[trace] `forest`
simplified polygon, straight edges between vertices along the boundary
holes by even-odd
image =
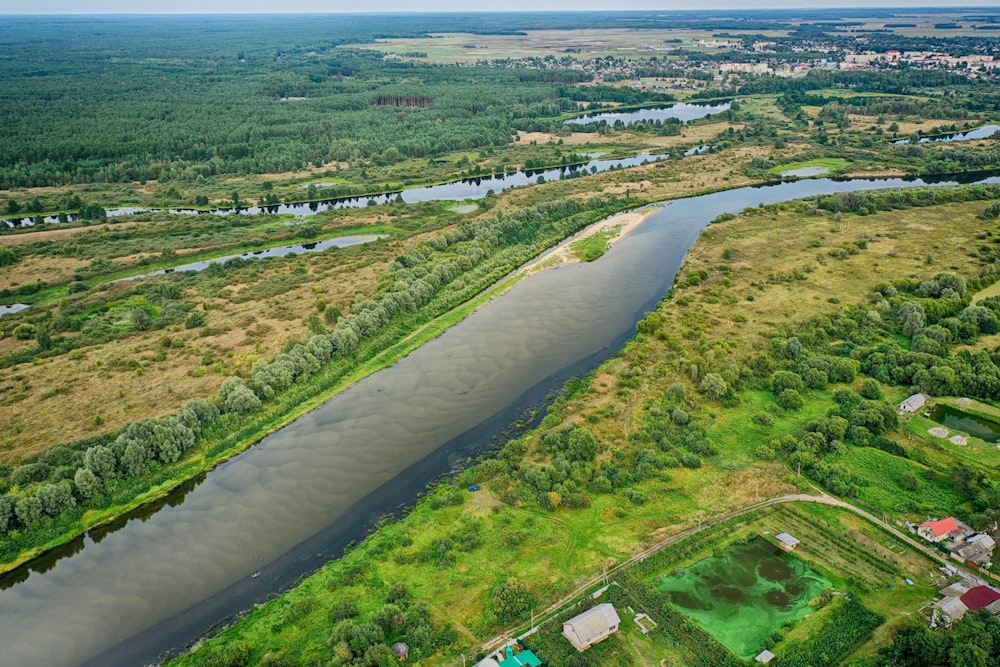
[[[153,658],[181,665],[399,665],[393,645],[408,644],[407,664],[449,664],[483,658],[499,640],[538,627],[522,641],[552,665],[736,665],[744,662],[650,583],[741,543],[790,529],[803,539],[797,555],[834,585],[809,603],[808,618],[775,629],[764,641],[782,666],[986,666],[996,657],[996,618],[971,614],[948,630],[925,630],[925,611],[941,587],[933,548],[909,541],[907,524],[952,515],[977,531],[995,533],[1000,514],[999,449],[975,437],[938,441],[928,415],[900,415],[898,401],[918,391],[934,406],[961,406],[984,419],[1000,418],[1000,203],[998,135],[952,143],[936,140],[1000,122],[996,77],[988,71],[908,67],[839,68],[826,59],[848,49],[933,49],[968,55],[996,51],[989,11],[929,18],[915,10],[854,9],[849,20],[832,10],[804,10],[794,22],[770,12],[605,12],[505,14],[254,16],[189,18],[11,18],[0,23],[5,65],[0,74],[0,210],[13,219],[0,232],[0,552],[0,609],[36,604],[24,591],[62,575],[93,542],[108,546],[212,476],[213,469],[251,457],[264,439],[436,339],[516,287],[600,265],[654,222],[682,226],[689,197],[740,189],[730,208],[703,227],[677,271],[612,346],[572,363],[574,376],[559,388],[526,388],[511,423],[464,426],[483,443],[411,466],[426,487],[386,513],[359,509],[345,541],[314,552],[325,562],[284,593],[240,597],[239,621]],[[657,625],[647,635],[626,618],[621,634],[583,654],[568,651],[557,622],[590,599],[599,584],[616,604],[648,613]],[[464,199],[406,203],[407,189],[522,171],[528,183]],[[698,119],[565,123],[589,111],[641,112],[683,101],[730,105]],[[723,63],[802,63],[810,72],[760,75],[718,69]],[[241,581],[219,580],[220,596],[268,582],[272,560],[259,560]],[[767,205],[772,187],[800,187],[788,202]],[[358,197],[355,208],[318,207],[339,197]],[[355,245],[316,250],[342,237],[365,237]],[[40,621],[35,649],[54,628]],[[869,178],[870,191],[838,181]],[[268,259],[254,253],[287,247],[291,251]],[[210,264],[202,271],[176,270],[199,260]],[[1000,576],[994,563],[977,574]]]

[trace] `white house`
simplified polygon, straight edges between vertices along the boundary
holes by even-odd
[[[612,604],[608,603],[602,603],[570,619],[563,624],[563,634],[578,651],[584,651],[592,645],[599,642],[618,630],[620,623],[620,619]]]
[[[914,413],[926,404],[926,398],[923,394],[917,393],[907,398],[899,404],[898,409],[900,413]]]

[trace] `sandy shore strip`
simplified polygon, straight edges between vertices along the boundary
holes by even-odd
[[[519,272],[528,276],[543,270],[581,261],[571,249],[571,244],[609,230],[617,230],[616,235],[608,240],[608,248],[633,230],[649,216],[662,208],[657,206],[619,213],[594,224],[566,239],[558,245],[522,267]]]

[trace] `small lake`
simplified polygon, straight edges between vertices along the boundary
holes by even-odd
[[[1000,130],[1000,126],[991,124],[973,130],[961,133],[955,133],[922,137],[917,141],[920,143],[945,142],[957,142],[986,139],[991,137]],[[910,138],[894,141],[893,143],[899,145],[910,143]]]
[[[179,266],[130,277],[125,280],[134,280],[171,273],[203,270],[214,264],[221,264],[236,258],[248,259],[262,259],[276,257],[283,257],[294,253],[298,254],[322,251],[331,248],[341,248],[361,244],[368,243],[389,237],[385,235],[356,235],[333,238],[318,242],[302,243],[235,254],[199,261]]]
[[[780,172],[781,177],[798,177],[800,178],[813,177],[827,174],[830,170],[826,167],[810,166],[787,170]]]
[[[597,159],[579,164],[479,176],[435,185],[367,195],[340,197],[317,201],[274,205],[216,209],[211,211],[183,208],[159,209],[121,208],[107,210],[107,217],[112,218],[153,211],[164,211],[174,214],[191,214],[210,213],[222,216],[234,215],[285,214],[303,217],[330,210],[382,205],[401,201],[408,204],[439,200],[483,199],[490,191],[497,193],[513,188],[536,184],[540,178],[543,182],[587,175],[636,166],[669,158],[669,154],[641,154],[636,156],[616,159]],[[5,219],[8,227],[34,226],[37,217]],[[43,221],[50,224],[59,224],[58,216],[44,216]],[[77,221],[77,214],[68,214],[68,221]]]
[[[711,145],[702,145],[697,147],[691,148],[687,150],[682,154],[685,156],[689,156],[702,154],[710,151],[715,147]]]
[[[3,317],[5,315],[13,314],[24,310],[30,307],[30,304],[16,303],[17,304],[5,305],[0,305],[0,317]]]
[[[592,123],[606,122],[609,126],[619,121],[626,125],[641,121],[664,121],[670,119],[676,119],[684,122],[702,118],[709,115],[723,112],[731,108],[731,102],[711,104],[698,104],[680,103],[662,107],[645,108],[632,111],[591,113],[566,120],[563,124],[578,125],[586,125]]]
[[[962,411],[952,406],[944,404],[938,404],[930,410],[930,419],[950,429],[963,432],[990,443],[1000,442],[1000,423],[988,420]]]
[[[812,611],[808,602],[832,585],[829,580],[810,569],[805,562],[783,551],[763,538],[758,537],[746,543],[730,545],[719,557],[706,558],[686,568],[680,576],[668,576],[659,583],[658,590],[667,595],[675,606],[737,655],[744,658],[753,657],[759,651],[761,643],[776,630],[803,618]]]

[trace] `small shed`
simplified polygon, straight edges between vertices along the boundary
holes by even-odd
[[[968,611],[968,607],[958,598],[946,597],[936,603],[936,604],[945,617],[947,626],[958,620]]]
[[[775,536],[780,546],[788,550],[792,550],[801,542],[786,532],[782,532]]]
[[[926,404],[926,397],[920,393],[912,395],[900,403],[898,407],[900,413],[914,413]]]
[[[404,642],[397,642],[391,646],[391,649],[400,661],[405,660],[408,656],[409,650],[409,646]]]
[[[755,657],[755,661],[762,664],[767,664],[776,657],[775,654],[770,651],[765,649],[759,654]]]
[[[620,619],[612,604],[608,603],[602,603],[570,619],[563,624],[563,634],[578,651],[584,651],[592,645],[601,641],[619,629]]]
[[[540,659],[530,650],[526,650],[516,654],[511,646],[506,647],[506,657],[499,663],[499,667],[520,667],[524,666],[533,667],[539,667],[542,663]]]

